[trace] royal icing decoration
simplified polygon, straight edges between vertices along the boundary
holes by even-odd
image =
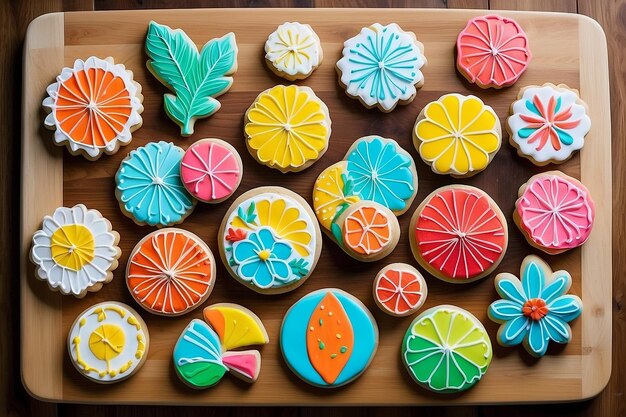
[[[53,214],[44,218],[42,228],[33,235],[30,258],[36,265],[36,276],[40,279],[47,281],[50,287],[64,294],[71,294],[78,297],[84,296],[86,292],[96,290],[112,279],[112,272],[118,265],[118,259],[121,253],[118,245],[119,235],[111,229],[111,224],[96,210],[87,209],[84,205],[80,204],[70,208],[58,207]]]
[[[184,314],[194,309],[208,297],[215,283],[215,262],[210,249],[202,240],[192,233],[178,229],[168,228],[153,232],[140,241],[134,249],[129,258],[126,275],[126,280],[130,293],[137,302],[148,311],[158,314],[167,315],[177,315]]]
[[[71,361],[78,370],[89,379],[102,383],[111,383],[120,381],[129,377],[141,367],[147,354],[148,338],[148,332],[142,319],[129,307],[123,304],[115,302],[102,302],[88,309],[79,316],[74,323],[68,336],[68,345]]]
[[[259,352],[255,350],[239,351],[229,351],[235,348],[267,344],[269,340],[267,333],[259,318],[249,310],[241,306],[233,304],[218,304],[204,309],[204,317],[207,322],[196,319],[192,320],[183,331],[174,348],[173,356],[174,366],[179,377],[188,385],[193,388],[202,389],[208,388],[218,383],[227,372],[248,382],[254,382],[259,377],[261,362],[261,357]]]
[[[373,293],[376,304],[380,307],[382,311],[394,316],[407,316],[416,312],[425,303],[427,296],[427,285],[422,275],[418,270],[407,264],[398,263],[389,265],[380,271],[374,281],[373,288]]]
[[[82,153],[90,159],[97,159],[104,153],[110,154],[116,152],[120,145],[127,145],[132,139],[131,132],[139,128],[142,122],[141,114],[143,110],[141,88],[133,79],[132,72],[126,70],[124,65],[114,63],[111,57],[103,60],[93,56],[84,61],[77,58],[72,68],[64,68],[54,83],[48,86],[47,91],[48,96],[43,101],[44,108],[50,112],[45,119],[45,126],[55,130],[54,138],[55,144],[66,144],[72,154]]]
[[[560,173],[548,173],[535,175],[523,186],[516,204],[516,212],[520,220],[519,224],[530,243],[550,252],[555,251],[560,252],[577,247],[586,242],[591,232],[595,217],[595,206],[589,192],[583,184]]]
[[[247,140],[247,146],[251,153],[260,163],[286,172],[304,169],[324,154],[327,148],[331,130],[328,108],[308,87],[292,85],[288,86],[278,85],[261,93],[246,113],[244,130]]]
[[[296,22],[288,22],[280,25],[274,32],[270,34],[265,44],[265,58],[270,65],[272,65],[279,74],[286,74],[289,79],[302,79],[307,77],[320,65],[322,57],[322,50],[319,39],[313,30],[310,25],[303,24]]]
[[[509,86],[515,83],[528,66],[531,59],[531,55],[526,34],[515,20],[497,15],[488,15],[473,18],[468,21],[467,25],[460,33],[457,39],[457,68],[470,82],[479,84],[483,88],[493,87],[498,88]]]
[[[473,175],[485,169],[501,146],[501,129],[499,120],[493,109],[489,106],[484,104],[481,99],[472,95],[468,96],[453,93],[444,95],[436,101],[431,102],[423,109],[418,118],[413,133],[415,145],[424,161],[429,164],[434,172],[438,174],[450,174],[454,176],[468,176]]]
[[[215,98],[229,90],[233,82],[232,74],[237,70],[237,47],[234,33],[229,33],[220,38],[213,39],[207,42],[199,52],[194,42],[180,29],[173,30],[166,26],[150,21],[145,47],[148,56],[147,69],[174,94],[164,94],[164,108],[169,117],[181,127],[181,135],[186,136],[193,134],[196,119],[210,116],[219,110],[221,103]]]
[[[242,201],[231,208],[225,220],[221,242],[223,257],[231,274],[239,281],[256,290],[277,290],[288,291],[288,287],[298,283],[309,276],[317,260],[317,248],[320,244],[317,227],[308,210],[287,190],[281,188],[279,193],[261,188],[245,193]]]
[[[205,139],[197,142],[189,147],[182,158],[180,172],[183,185],[192,196],[204,202],[219,202],[231,196],[239,185],[241,181],[243,170],[240,158],[236,150],[229,144],[218,139]]]
[[[421,385],[430,390],[441,393],[449,393],[462,391],[470,388],[476,384],[486,372],[492,359],[492,346],[487,332],[479,320],[470,313],[458,307],[443,305],[427,310],[421,314],[411,323],[402,343],[402,359],[412,378]]]
[[[132,216],[140,224],[164,226],[180,223],[193,209],[196,203],[183,185],[180,174],[180,166],[184,151],[173,144],[161,141],[149,143],[130,152],[129,156],[123,160],[116,175],[116,194],[125,214]]]
[[[552,272],[549,266],[537,256],[529,255],[523,260],[520,271],[521,280],[509,273],[498,274],[495,281],[496,291],[503,298],[492,303],[489,307],[489,317],[494,321],[501,324],[497,334],[497,341],[504,346],[513,346],[521,344],[532,356],[541,357],[546,353],[550,341],[562,344],[570,343],[572,332],[568,323],[577,318],[582,312],[583,306],[579,297],[567,293],[571,286],[573,280],[567,271]]]
[[[371,361],[376,350],[378,342],[378,329],[375,321],[365,306],[357,299],[349,294],[337,289],[321,289],[313,292],[305,296],[293,305],[286,314],[281,328],[280,343],[283,355],[288,365],[301,379],[310,384],[323,387],[336,387],[349,383],[363,373]]]
[[[323,171],[316,180],[313,191],[313,206],[317,217],[322,227],[330,231],[334,219],[344,210],[361,199],[355,193],[353,185],[353,180],[347,177],[346,172],[346,162],[344,161],[332,165]]]
[[[344,218],[342,230],[343,234],[341,240],[346,247],[358,254],[363,255],[370,255],[379,253],[387,249],[392,241],[392,225],[386,212],[381,210],[375,206],[360,206]]]
[[[363,28],[358,35],[345,41],[341,59],[336,63],[342,85],[346,86],[346,91],[350,96],[357,97],[368,107],[378,106],[382,111],[391,111],[398,103],[406,104],[416,95],[416,85],[421,86],[425,80],[420,70],[426,63],[426,59],[423,53],[423,46],[416,39],[413,33],[404,31],[395,23],[384,26],[375,22],[372,26]]]
[[[584,144],[584,139],[591,127],[591,121],[587,113],[586,106],[580,99],[577,92],[564,86],[556,86],[548,84],[542,86],[533,86],[522,89],[518,98],[512,105],[512,115],[506,120],[511,134],[510,138],[514,146],[518,148],[520,154],[539,164],[545,164],[551,162],[561,163],[570,158],[574,152],[582,148]]]
[[[506,221],[500,210],[487,194],[478,188],[466,186],[446,186],[437,190],[426,199],[416,214],[417,218],[413,226],[415,247],[418,260],[425,263],[427,267],[440,273],[444,278],[459,282],[475,279],[484,276],[498,265],[506,252],[508,238]]]

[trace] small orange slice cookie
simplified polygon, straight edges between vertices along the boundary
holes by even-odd
[[[100,59],[93,56],[84,61],[77,58],[72,68],[64,68],[54,83],[48,86],[47,91],[48,96],[43,100],[43,107],[49,113],[45,119],[45,127],[55,131],[54,138],[55,144],[67,147],[72,155],[81,154],[90,160],[97,160],[103,153],[113,154],[123,145],[127,145],[132,140],[132,133],[142,125],[141,113],[143,112],[141,86],[133,80],[133,73],[120,64],[115,64],[112,58]]]
[[[373,288],[374,299],[379,308],[384,312],[392,316],[401,317],[411,315],[421,308],[425,302],[427,297],[427,285],[421,273],[416,269],[410,265],[402,263],[394,263],[383,268],[377,275],[374,281]]]

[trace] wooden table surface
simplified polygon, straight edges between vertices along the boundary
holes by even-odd
[[[585,14],[597,20],[605,30],[608,43],[611,92],[612,133],[612,149],[614,178],[626,178],[626,141],[622,139],[626,119],[623,99],[626,95],[626,65],[622,65],[624,43],[626,36],[626,0],[268,0],[264,1],[224,0],[204,1],[182,0],[31,0],[2,0],[0,4],[0,23],[4,29],[0,41],[0,96],[3,100],[0,106],[0,172],[0,226],[6,236],[1,245],[3,255],[0,259],[0,312],[6,318],[0,332],[0,415],[19,416],[179,416],[246,415],[253,412],[258,416],[303,416],[323,414],[330,416],[409,416],[520,416],[529,414],[539,416],[626,416],[626,402],[623,398],[626,378],[626,347],[625,314],[622,310],[622,298],[626,287],[625,220],[623,214],[626,193],[619,180],[613,182],[613,332],[613,373],[607,388],[597,398],[581,403],[557,405],[435,408],[271,408],[259,409],[235,408],[149,407],[62,405],[42,403],[31,398],[23,389],[19,374],[19,287],[17,265],[14,260],[18,258],[20,117],[21,75],[21,50],[28,23],[38,15],[55,11],[150,8],[207,7],[419,7],[542,10]],[[520,389],[534,382],[520,380]]]

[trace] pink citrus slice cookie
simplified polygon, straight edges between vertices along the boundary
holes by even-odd
[[[374,281],[373,288],[374,299],[379,308],[384,312],[393,316],[402,317],[410,315],[414,313],[422,307],[426,300],[428,291],[426,283],[421,273],[416,269],[410,265],[402,263],[394,263],[383,268],[377,275]]]

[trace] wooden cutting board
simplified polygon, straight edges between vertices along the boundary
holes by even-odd
[[[528,34],[533,55],[530,67],[513,88],[484,91],[468,84],[454,69],[454,39],[469,19],[482,11],[395,9],[209,9],[189,10],[59,13],[42,16],[31,23],[25,43],[22,136],[21,313],[22,379],[27,390],[36,398],[60,402],[242,405],[405,404],[459,404],[570,401],[591,397],[604,388],[611,373],[611,168],[609,99],[606,42],[601,27],[585,16],[551,13],[501,12],[516,19]],[[184,147],[203,137],[219,137],[235,145],[244,160],[245,174],[237,195],[260,185],[283,185],[310,199],[313,182],[324,168],[341,159],[354,139],[373,133],[396,139],[417,161],[420,189],[411,209],[401,218],[402,238],[393,255],[372,264],[357,263],[325,237],[322,256],[312,277],[296,291],[278,296],[261,296],[236,283],[219,264],[216,288],[205,305],[226,301],[240,303],[256,311],[268,329],[271,343],[262,348],[263,365],[259,380],[251,386],[227,376],[213,389],[197,392],[186,387],[175,375],[171,355],[176,339],[189,320],[201,317],[201,308],[180,318],[163,318],[144,312],[133,302],[124,282],[125,265],[132,247],[153,228],[137,226],[120,212],[114,193],[114,173],[129,150],[155,140],[168,140]],[[444,303],[458,305],[473,312],[485,325],[494,343],[494,359],[482,382],[461,395],[436,395],[419,388],[410,379],[400,360],[400,342],[412,318],[389,318],[375,307],[370,286],[377,271],[389,262],[412,262],[407,233],[411,214],[426,195],[439,186],[456,182],[475,185],[487,191],[508,216],[510,240],[507,255],[495,272],[518,272],[523,256],[537,251],[528,246],[510,218],[519,186],[534,174],[554,167],[538,168],[517,156],[507,140],[487,170],[471,179],[457,180],[434,174],[420,159],[411,142],[411,129],[422,106],[448,92],[479,95],[504,120],[520,86],[545,82],[564,83],[579,90],[591,109],[592,128],[583,151],[558,169],[584,181],[596,202],[597,220],[587,245],[559,256],[544,256],[554,269],[569,269],[574,279],[573,292],[582,297],[586,311],[573,325],[573,340],[568,346],[552,346],[544,358],[534,361],[522,349],[497,347],[495,340],[497,325],[487,319],[486,308],[496,297],[492,276],[473,284],[453,286],[428,276],[429,296],[425,308]],[[244,112],[261,90],[286,82],[272,74],[263,63],[263,46],[267,35],[286,20],[311,24],[320,36],[324,52],[324,64],[308,79],[298,83],[312,87],[329,108],[334,127],[329,150],[314,166],[299,174],[282,174],[257,164],[246,150],[242,133]],[[93,163],[52,145],[52,133],[44,129],[41,103],[47,86],[64,67],[89,56],[110,57],[132,69],[145,97],[144,123],[128,146]],[[380,331],[380,348],[366,373],[352,384],[336,390],[315,389],[301,382],[284,364],[278,346],[279,328],[285,311],[304,294],[323,287],[338,287],[356,295],[374,312]],[[194,136],[183,140],[176,125],[165,116],[161,100],[166,89],[147,72],[143,47],[149,20],[184,29],[198,45],[233,30],[239,47],[239,67],[232,90],[220,98],[222,109],[209,119],[198,121]],[[114,280],[100,291],[81,300],[51,292],[45,283],[37,280],[28,258],[32,233],[39,228],[42,217],[61,205],[71,206],[78,203],[100,210],[120,233],[123,254]],[[424,70],[426,83],[413,102],[388,114],[366,109],[355,100],[349,99],[338,85],[334,64],[340,57],[343,41],[374,22],[399,24],[403,29],[413,31],[424,45],[429,66]],[[119,300],[137,308],[147,322],[151,337],[148,360],[133,378],[109,387],[89,382],[71,367],[66,350],[66,336],[72,322],[83,309],[103,300]],[[200,204],[181,227],[197,233],[217,252],[217,228],[231,201],[215,206]]]

